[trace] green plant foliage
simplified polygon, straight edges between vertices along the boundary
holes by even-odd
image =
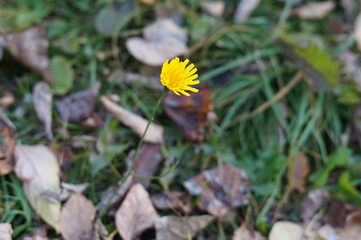
[[[63,57],[57,56],[52,59],[50,65],[50,69],[53,77],[54,83],[52,87],[52,89],[54,93],[59,95],[63,95],[69,91],[72,87],[73,86],[74,74],[72,67],[70,63],[67,59]]]

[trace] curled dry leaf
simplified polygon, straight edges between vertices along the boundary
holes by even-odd
[[[296,152],[290,162],[288,172],[288,183],[291,191],[292,190],[297,190],[302,193],[306,190],[305,189],[306,180],[310,170],[309,168],[308,159],[304,154],[300,152]]]
[[[121,107],[113,102],[107,97],[103,96],[101,100],[106,109],[112,113],[117,119],[125,125],[132,129],[138,136],[142,136],[145,130],[148,120],[145,119]],[[159,143],[163,142],[163,128],[157,124],[151,123],[147,132],[144,138],[145,142],[155,143]]]
[[[167,209],[175,209],[183,212],[187,214],[187,215],[191,212],[190,206],[190,202],[189,204],[185,204],[181,199],[185,194],[184,192],[168,191],[163,193],[157,194],[151,196],[151,199],[155,207],[158,209],[166,210]]]
[[[340,235],[342,240],[356,240],[360,239],[361,233],[361,210],[359,210],[352,213],[347,216],[345,225],[343,229],[340,229]]]
[[[46,82],[52,83],[52,78],[51,73],[49,68],[48,49],[49,43],[46,34],[44,26],[36,26],[28,29],[18,34],[14,35],[10,35],[6,36],[5,41],[5,46],[6,48],[14,58],[35,72],[41,75]]]
[[[58,202],[52,202],[42,196],[42,193],[46,191],[56,191],[60,189],[59,176],[59,172],[60,170],[56,158],[50,149],[43,145],[27,146],[29,145],[16,145],[14,153],[15,161],[16,161],[15,168],[16,175],[23,181],[23,187],[32,207],[36,210],[43,219],[56,230],[59,231],[60,203]]]
[[[12,226],[8,223],[0,223],[0,239],[3,240],[12,240],[11,233],[12,235],[13,229],[12,231]]]
[[[324,202],[325,202],[329,195],[325,190],[321,189],[317,189],[310,192],[309,192],[307,197],[301,202],[301,218],[303,222],[303,226],[307,226],[317,213],[318,211],[321,207]]]
[[[53,139],[53,134],[51,129],[52,125],[52,94],[50,89],[47,83],[43,82],[38,82],[35,86],[33,90],[33,102],[38,118],[43,122],[48,139]]]
[[[269,235],[269,240],[302,240],[303,234],[303,230],[301,226],[297,224],[296,223],[283,221],[284,222],[276,222],[273,226]]]
[[[91,113],[93,112],[100,87],[100,83],[96,82],[93,86],[86,90],[65,97],[60,100],[56,101],[56,106],[60,116],[63,120],[76,123],[80,123],[90,117]]]
[[[235,14],[234,17],[235,22],[241,23],[242,22],[246,21],[257,6],[259,5],[260,1],[261,0],[240,0]]]
[[[130,53],[138,60],[146,64],[153,66],[161,66],[165,60],[173,58],[177,56],[187,54],[188,50],[186,43],[187,38],[186,34],[186,30],[182,28],[175,24],[173,20],[169,19],[158,19],[156,22],[145,28],[144,33],[144,38],[136,37],[129,38],[126,42],[126,46]]]
[[[199,208],[208,212],[216,216],[223,216],[232,208],[243,206],[248,204],[250,193],[250,189],[251,183],[246,174],[245,171],[230,164],[228,164],[209,170],[204,171],[200,174],[184,182],[185,188],[193,195],[201,197],[198,203]]]
[[[209,14],[213,16],[220,16],[223,14],[225,7],[225,2],[223,1],[202,1],[201,4],[202,9]]]
[[[95,234],[93,230],[93,223],[96,213],[96,209],[91,201],[90,201],[81,194],[78,193],[71,196],[65,204],[61,211],[60,218],[60,229],[61,233],[65,240],[74,240],[95,239],[93,235]]]
[[[327,1],[321,2],[313,2],[305,4],[299,7],[295,8],[291,14],[299,17],[303,19],[321,19],[325,17],[334,9],[335,5],[336,4],[332,1]]]
[[[139,154],[136,160],[135,161],[135,167],[134,172],[138,175],[150,177],[153,176],[159,165],[162,159],[162,155],[161,151],[160,144],[155,144],[145,143],[141,148],[139,152]],[[136,183],[140,183],[141,184],[146,188],[148,187],[151,180],[152,179],[143,178],[139,178],[135,177],[133,181]]]
[[[131,240],[140,234],[145,230],[154,226],[154,221],[159,217],[156,211],[153,206],[148,193],[141,184],[136,184],[131,187],[126,197],[119,208],[116,213],[116,226],[119,233],[124,240]]]
[[[12,137],[12,132],[10,128],[3,128],[5,129],[0,130],[0,134],[4,139],[0,144],[0,175],[5,175],[12,172],[13,170],[13,154],[16,143],[14,139]]]
[[[233,235],[233,236],[232,240],[266,240],[266,238],[262,236],[259,232],[254,231],[250,231],[245,225],[243,225],[237,229],[236,230]]]
[[[213,111],[213,107],[211,103],[211,96],[212,92],[206,85],[201,84],[199,93],[188,96],[178,96],[173,93],[169,93],[164,100],[162,104],[165,111],[170,118],[180,127],[182,132],[189,141],[194,141],[203,142],[203,136],[204,128],[209,122],[214,121],[215,117],[215,113]]]
[[[162,217],[157,219],[155,224],[156,228],[156,240],[186,240],[190,239],[200,230],[206,227],[215,217],[208,215],[203,215],[201,216],[180,217],[168,216]]]

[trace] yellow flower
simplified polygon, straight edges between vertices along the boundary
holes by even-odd
[[[178,57],[173,59],[169,63],[169,60],[166,60],[163,65],[161,73],[160,78],[161,83],[170,90],[174,92],[175,94],[180,95],[180,93],[187,96],[191,96],[187,91],[198,92],[199,90],[188,85],[194,85],[199,84],[200,81],[194,79],[198,78],[198,74],[194,74],[198,71],[193,64],[187,65],[189,62],[189,60],[181,61]]]

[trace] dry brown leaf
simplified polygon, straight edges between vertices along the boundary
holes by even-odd
[[[152,177],[157,169],[160,162],[161,162],[163,155],[162,157],[161,149],[159,144],[155,144],[145,143],[141,148],[139,152],[139,154],[136,160],[135,161],[135,168],[134,170],[135,174],[143,176]],[[148,187],[151,180],[152,179],[144,178],[139,178],[135,177],[133,181],[134,183],[138,183],[142,184],[146,189]]]
[[[302,152],[296,152],[290,162],[288,172],[288,183],[291,191],[292,190],[297,190],[302,193],[306,190],[305,189],[306,180],[310,170],[309,168],[308,159]]]
[[[60,116],[63,120],[76,123],[80,123],[84,120],[90,116],[94,109],[96,101],[99,91],[100,87],[100,83],[96,82],[93,86],[86,90],[82,91],[76,93],[63,98],[60,100],[56,101],[56,106]]]
[[[172,191],[168,191],[163,193],[152,195],[151,198],[152,202],[157,209],[163,209],[161,210],[171,209],[175,209],[183,212],[187,215],[189,214],[191,210],[190,204],[186,204],[180,199],[186,194],[183,192]]]
[[[235,22],[241,23],[242,22],[246,21],[257,6],[259,5],[260,1],[261,0],[240,0],[235,14],[234,17]]]
[[[204,171],[200,174],[184,182],[185,188],[193,195],[202,197],[198,203],[199,208],[217,216],[223,216],[232,208],[241,207],[239,206],[247,205],[249,200],[251,183],[246,174],[245,171],[230,164],[228,164],[209,170]]]
[[[156,240],[186,240],[190,239],[199,231],[207,226],[207,225],[215,218],[209,215],[204,215],[200,216],[180,217],[171,216],[167,216],[163,217],[157,219],[155,224],[156,228]]]
[[[201,4],[202,9],[209,14],[213,16],[220,16],[223,14],[225,7],[225,2],[223,1],[202,1]]]
[[[335,5],[336,4],[332,1],[327,1],[321,2],[314,2],[308,3],[296,8],[292,11],[291,15],[295,15],[303,19],[321,19],[325,17],[334,9]]]
[[[323,226],[316,231],[315,234],[317,240],[341,240],[339,235],[337,231],[331,226],[327,224]]]
[[[197,141],[200,143],[203,141],[204,127],[210,122],[215,120],[215,115],[211,101],[211,97],[212,91],[204,84],[200,85],[200,90],[198,94],[194,94],[189,97],[187,96],[178,96],[173,93],[169,93],[165,98],[162,104],[163,107],[168,116],[180,127],[182,132],[189,141]]]
[[[317,189],[309,192],[307,197],[301,202],[301,218],[303,222],[303,226],[307,226],[317,213],[318,211],[321,207],[324,202],[325,202],[329,195],[325,190],[321,189]]]
[[[182,28],[175,24],[173,20],[169,19],[158,19],[156,22],[145,28],[144,33],[144,38],[136,37],[129,38],[126,42],[126,47],[133,57],[142,62],[149,65],[154,66],[161,66],[165,60],[174,58],[174,57],[182,55],[187,54],[188,48],[186,45],[187,36],[186,35],[186,30]]]
[[[11,233],[12,235],[13,229],[12,231],[12,226],[8,223],[0,223],[0,240],[12,240]]]
[[[43,82],[39,82],[34,86],[33,93],[33,102],[38,118],[43,122],[46,134],[48,138],[48,139],[52,140],[53,139],[52,126],[52,94],[50,89],[47,83]]]
[[[0,130],[0,134],[4,139],[4,141],[0,142],[0,175],[5,175],[12,172],[14,163],[13,162],[13,154],[16,143],[14,139],[12,137],[12,132],[10,128],[3,128],[5,129]]]
[[[138,136],[142,136],[145,130],[148,120],[145,119],[121,107],[113,102],[107,97],[103,96],[101,100],[106,109],[110,112],[121,122],[125,125],[132,129]],[[155,143],[159,143],[163,142],[163,128],[157,124],[151,123],[145,136],[144,139],[145,142]]]
[[[40,225],[42,226],[37,227],[35,231],[32,232],[25,235],[22,239],[23,240],[48,240],[47,235],[47,227],[44,225]]]
[[[116,226],[119,233],[124,240],[132,240],[141,233],[145,230],[154,226],[155,220],[159,217],[156,211],[153,206],[148,193],[141,184],[138,183],[132,186],[128,193],[126,197],[119,208],[116,213]]]
[[[6,36],[5,41],[5,46],[6,48],[14,58],[35,72],[42,76],[44,80],[50,83],[52,82],[52,76],[49,68],[48,49],[49,43],[46,34],[44,26],[36,26],[28,29],[18,34],[14,35],[10,35]]]
[[[359,14],[358,14],[355,20],[354,25],[354,37],[356,41],[357,45],[359,51],[361,51],[361,13]]]
[[[250,231],[245,225],[243,225],[237,229],[236,230],[234,233],[232,240],[266,240],[266,238],[262,236],[259,232],[254,231]]]
[[[301,226],[297,224],[292,222],[283,221],[281,222],[276,222],[273,226],[269,235],[269,240],[302,240],[303,234],[303,230]]]
[[[7,91],[3,92],[5,93],[0,93],[2,96],[0,98],[0,106],[5,108],[11,105],[15,102],[15,99],[12,93]]]
[[[360,210],[352,213],[347,216],[345,226],[344,228],[339,230],[340,235],[342,240],[359,240],[361,235],[361,210]]]
[[[14,153],[15,162],[15,170],[16,174],[23,182],[23,187],[31,205],[48,224],[52,226],[55,230],[59,231],[60,203],[58,202],[52,202],[42,196],[42,193],[49,191],[56,191],[60,190],[59,169],[58,163],[52,151],[43,145],[27,146],[29,145],[16,145]]]
[[[61,211],[60,218],[60,229],[61,233],[65,240],[87,240],[94,239],[93,225],[93,221],[95,217],[96,213],[96,209],[91,201],[90,201],[81,194],[73,194],[68,200],[63,207]]]

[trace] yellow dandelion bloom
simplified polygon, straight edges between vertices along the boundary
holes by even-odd
[[[163,65],[161,73],[160,78],[161,83],[170,90],[174,92],[175,94],[180,95],[180,93],[187,96],[191,95],[185,91],[198,92],[199,90],[188,85],[194,85],[199,84],[200,81],[194,79],[198,78],[198,74],[196,74],[197,70],[193,64],[187,65],[189,62],[189,60],[181,61],[178,57],[173,59],[169,63],[169,60],[166,60]]]

